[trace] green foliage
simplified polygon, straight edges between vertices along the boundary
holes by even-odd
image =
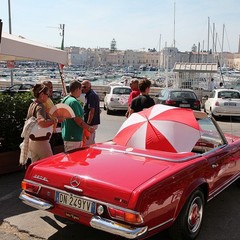
[[[27,93],[15,94],[13,96],[6,94],[0,94],[0,148],[0,152],[4,152],[11,151],[19,149],[19,145],[23,140],[21,137],[21,133],[23,128],[29,105],[32,101],[33,97],[31,93],[25,92]]]

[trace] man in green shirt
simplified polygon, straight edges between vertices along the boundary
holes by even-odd
[[[84,112],[82,107],[78,99],[80,97],[82,89],[80,81],[74,80],[70,82],[69,88],[70,92],[68,96],[64,97],[64,98],[61,103],[64,103],[70,106],[73,110],[75,114],[75,117],[70,119],[65,119],[62,124],[62,136],[64,143],[64,147],[65,151],[68,151],[82,147],[83,141],[83,128],[85,128],[90,132],[94,132],[94,129],[87,124],[83,121]]]

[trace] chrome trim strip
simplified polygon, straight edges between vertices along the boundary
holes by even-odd
[[[83,190],[78,188],[67,185],[64,185],[64,188],[74,191],[82,193],[83,191]]]
[[[44,200],[34,196],[28,194],[24,191],[22,191],[19,197],[23,202],[24,203],[32,207],[42,210],[47,210],[53,208],[53,205],[50,203]]]
[[[112,204],[106,203],[108,202],[101,201],[91,198],[83,196],[78,196],[81,197],[83,199],[94,202],[100,204],[107,206],[105,207],[110,207],[124,211],[135,214],[140,214],[139,212],[126,208],[122,207]],[[55,191],[59,191],[66,194],[68,194],[70,193],[61,189],[56,188],[48,186],[45,185],[31,180],[25,179],[23,179],[23,181],[27,181],[26,182],[39,185],[42,188],[49,189]]]
[[[234,182],[239,178],[240,178],[240,174],[239,173],[235,175],[230,179],[230,180],[226,182],[225,186],[221,188],[220,187],[216,189],[215,190],[208,199],[207,202],[208,202],[214,198],[216,196],[226,189],[226,188]]]
[[[113,234],[121,236],[129,239],[133,239],[138,237],[142,237],[147,231],[148,227],[147,226],[141,227],[132,227],[128,225],[122,224],[123,223],[119,224],[118,222],[114,221],[99,217],[100,216],[93,216],[90,221],[90,225],[94,228],[100,230]]]
[[[164,225],[174,220],[173,218],[170,219],[158,225],[148,229],[149,232]]]
[[[155,159],[160,160],[174,162],[182,162],[194,159],[200,156],[202,154],[195,153],[195,155],[193,156],[188,157],[179,159],[178,160],[174,160],[169,158],[160,157],[147,154],[143,154],[129,151],[125,150],[118,150],[111,148],[107,148],[94,146],[90,146],[90,148],[99,150],[103,150],[116,153],[121,153],[125,154],[134,155],[142,157],[146,157]]]

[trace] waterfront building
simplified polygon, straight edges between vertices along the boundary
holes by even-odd
[[[231,53],[227,52],[219,53],[213,53],[205,51],[199,51],[195,48],[191,49],[194,51],[186,52],[180,52],[177,48],[173,47],[165,47],[159,52],[154,49],[144,50],[118,50],[112,51],[108,48],[94,48],[94,49],[72,46],[64,48],[69,54],[69,66],[79,66],[85,68],[96,68],[100,66],[117,66],[125,68],[131,67],[129,68],[136,70],[143,68],[147,70],[152,69],[157,69],[164,70],[168,69],[168,71],[172,70],[176,62],[191,63],[217,63],[219,66],[224,67],[232,68],[240,71],[240,53]],[[37,61],[36,65],[46,65],[41,61]]]
[[[116,66],[127,67],[131,66],[134,69],[138,69],[142,66],[145,66],[147,68],[153,68],[166,69],[171,70],[176,62],[199,63],[218,63],[220,60],[220,54],[216,53],[214,54],[204,51],[179,52],[177,48],[173,47],[165,47],[160,51],[145,51],[123,50],[119,50],[111,51],[111,49],[105,48],[88,49],[77,47],[70,47],[65,49],[69,52],[69,65],[75,65],[91,67],[97,67],[101,65],[112,66]],[[224,59],[224,65],[230,66],[237,65],[236,60],[234,63],[234,54],[225,54],[221,55],[221,59]]]

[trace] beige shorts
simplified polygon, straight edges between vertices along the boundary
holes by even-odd
[[[68,151],[75,149],[80,148],[83,146],[83,141],[76,142],[70,141],[64,141],[64,148],[65,152]]]
[[[29,149],[31,157],[32,162],[34,162],[41,159],[48,157],[53,155],[53,154],[49,140],[39,141],[35,141],[29,140]]]

